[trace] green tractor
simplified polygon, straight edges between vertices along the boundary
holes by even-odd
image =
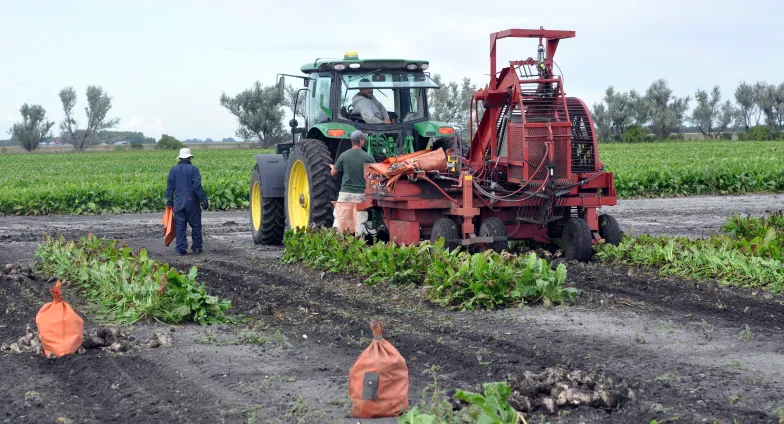
[[[357,52],[349,51],[339,60],[318,59],[301,67],[304,76],[279,74],[277,84],[279,90],[285,90],[285,77],[301,78],[305,84],[296,94],[305,96],[304,124],[300,126],[296,119],[291,119],[292,142],[276,144],[276,153],[255,155],[256,164],[253,168],[249,193],[252,237],[256,244],[281,244],[285,228],[316,226],[331,226],[333,222],[333,202],[337,199],[342,176],[333,177],[330,173],[330,164],[334,164],[339,155],[351,147],[350,134],[357,129],[369,134],[365,148],[378,162],[390,156],[409,153],[427,148],[451,148],[463,157],[467,155],[467,144],[461,141],[454,127],[444,123],[429,121],[427,91],[440,88],[427,74],[428,62],[419,60],[381,59],[359,59]],[[352,107],[354,96],[369,86],[373,88],[373,95],[386,109],[390,123],[368,123]]]

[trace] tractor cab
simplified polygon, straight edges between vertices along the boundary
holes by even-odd
[[[318,59],[302,66],[304,85],[299,94],[305,97],[303,127],[297,128],[298,123],[292,119],[293,133],[302,134],[302,138],[322,140],[329,147],[331,156],[335,158],[350,147],[350,133],[357,129],[369,134],[365,149],[379,161],[391,156],[409,153],[427,148],[453,145],[456,133],[453,127],[445,123],[430,121],[428,111],[428,90],[441,88],[426,72],[429,65],[427,61],[395,59],[360,59],[355,51],[347,51],[342,59]],[[284,147],[294,147],[292,143]]]

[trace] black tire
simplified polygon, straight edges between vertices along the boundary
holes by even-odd
[[[301,161],[305,169],[309,186],[309,199],[304,199],[310,207],[306,226],[332,226],[334,218],[333,213],[334,208],[332,201],[337,200],[338,190],[335,178],[330,173],[333,160],[326,144],[320,140],[312,139],[304,139],[297,142],[292,149],[288,158],[284,181],[284,196],[283,201],[286,226],[291,229],[291,204],[289,197],[291,171],[297,161]]]
[[[567,260],[575,260],[583,262],[589,261],[593,253],[592,242],[592,233],[585,220],[578,218],[571,218],[564,227],[561,239],[564,252],[564,258]]]
[[[488,236],[495,237],[499,236],[508,237],[508,233],[505,224],[498,217],[491,217],[482,221],[479,230],[479,237],[484,237]],[[499,253],[508,248],[508,240],[506,241],[497,241],[484,245],[479,251],[489,250],[493,250]]]
[[[598,220],[599,224],[599,235],[609,244],[618,245],[621,243],[623,234],[617,221],[613,216],[605,214],[599,216]]]
[[[432,146],[432,150],[436,150],[440,147],[444,149],[445,153],[449,149],[453,149],[456,153],[459,147],[462,151],[462,157],[467,158],[469,153],[470,144],[465,140],[456,136],[451,138],[447,137],[440,139],[436,140]],[[458,139],[460,144],[458,147]]]
[[[259,202],[258,209],[261,214],[258,228],[256,228],[256,221],[254,218],[254,185],[258,184],[260,191],[262,184],[258,164],[253,169],[249,192],[249,201],[250,223],[252,237],[255,244],[274,245],[281,245],[285,228],[285,218],[282,198],[269,198],[257,197],[255,201]]]
[[[444,238],[445,243],[444,246],[448,251],[452,251],[460,245],[458,240],[460,237],[457,225],[452,219],[446,218],[440,218],[434,222],[430,240],[433,245],[437,242],[439,238]]]

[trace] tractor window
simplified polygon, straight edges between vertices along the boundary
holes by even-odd
[[[373,97],[384,107],[392,122],[406,122],[425,118],[424,109],[424,105],[425,89],[415,88],[373,88]],[[341,101],[340,118],[342,119],[363,122],[362,118],[358,114],[353,108],[355,97],[359,95],[359,89],[348,87],[344,81],[341,85]]]
[[[330,117],[326,114],[331,112],[329,109],[329,104],[331,84],[331,77],[327,76],[320,76],[316,82],[316,86],[314,90],[311,91],[310,106],[308,111],[309,117],[309,122],[316,124],[328,121]]]

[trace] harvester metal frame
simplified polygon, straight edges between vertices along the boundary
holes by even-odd
[[[511,29],[490,34],[490,83],[474,93],[471,106],[470,134],[474,134],[468,155],[450,172],[423,172],[397,181],[392,189],[376,179],[368,179],[365,193],[368,199],[357,209],[374,209],[385,217],[390,239],[405,244],[416,244],[429,237],[432,242],[443,237],[448,247],[464,246],[479,249],[505,247],[508,240],[529,239],[547,243],[562,239],[567,259],[587,260],[592,255],[592,244],[604,240],[614,243],[620,242],[620,231],[616,221],[608,215],[598,216],[597,208],[616,204],[613,174],[606,171],[598,156],[597,140],[590,112],[582,100],[565,96],[562,77],[553,73],[553,58],[561,39],[575,37],[575,31],[557,31],[541,29]],[[539,38],[538,58],[511,62],[497,72],[496,42],[505,38]],[[485,112],[479,119],[477,103],[481,101]]]

